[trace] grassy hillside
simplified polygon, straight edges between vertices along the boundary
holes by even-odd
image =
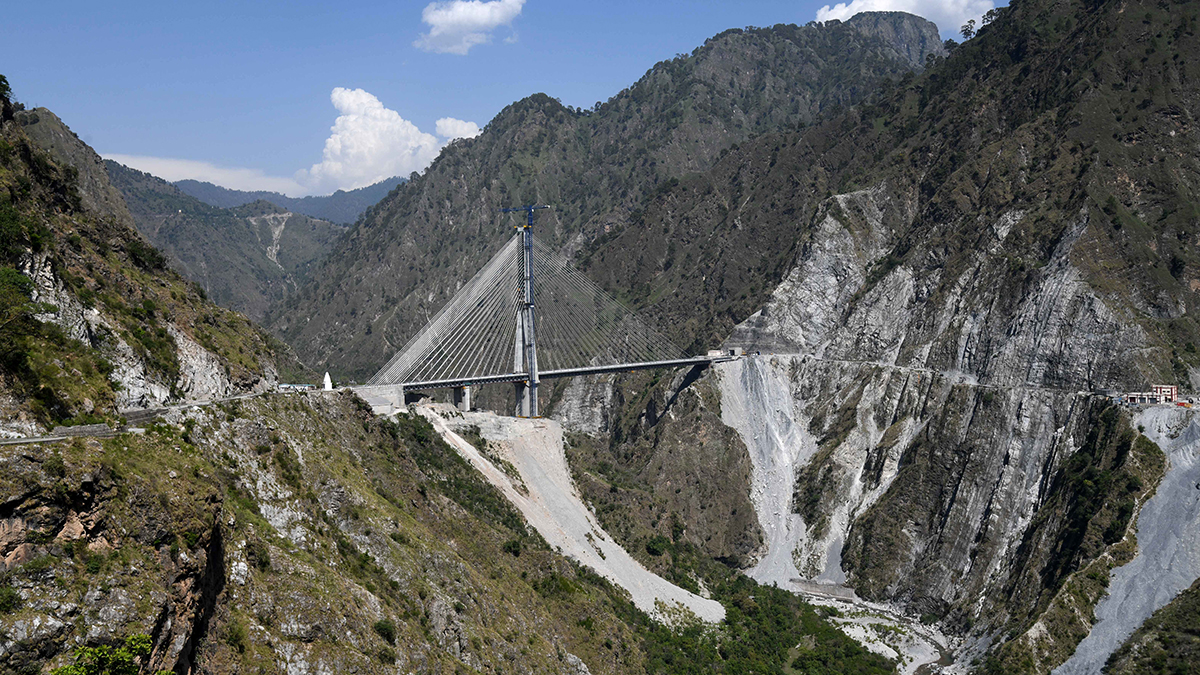
[[[5,537],[15,547],[0,583],[0,668],[11,671],[66,662],[71,645],[108,643],[142,632],[154,643],[148,670],[192,668],[202,672],[282,672],[302,666],[338,672],[580,672],[579,661],[592,673],[888,673],[893,667],[834,629],[816,609],[777,589],[762,588],[721,566],[700,567],[698,577],[728,609],[727,621],[717,626],[685,625],[673,630],[652,622],[612,585],[547,548],[510,505],[416,415],[381,421],[352,394],[272,395],[186,411],[138,436],[0,449],[0,483],[23,494],[13,506],[28,517]],[[55,601],[65,589],[72,602]]]

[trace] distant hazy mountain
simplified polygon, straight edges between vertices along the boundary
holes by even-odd
[[[342,226],[295,212],[261,199],[231,208],[215,207],[185,193],[173,184],[106,159],[105,168],[112,183],[121,193],[137,228],[154,246],[167,253],[174,266],[185,276],[199,284],[216,303],[245,313],[254,320],[260,320],[274,305],[283,301],[297,284],[303,281],[310,266],[326,254],[346,229]]]
[[[232,208],[260,200],[266,201],[289,211],[338,223],[352,223],[368,208],[381,200],[394,188],[408,179],[393,177],[369,186],[349,191],[340,190],[328,196],[313,196],[294,198],[276,192],[262,191],[246,191],[229,189],[206,182],[191,180],[183,180],[174,183],[182,192],[210,205],[223,208]]]

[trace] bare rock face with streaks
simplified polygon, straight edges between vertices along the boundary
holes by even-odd
[[[754,464],[750,492],[769,545],[749,574],[762,581],[802,590],[821,584],[850,586],[862,597],[894,603],[915,614],[945,617],[946,623],[986,637],[1036,607],[1039,592],[1013,590],[1032,564],[1048,565],[1045,550],[1031,554],[1024,548],[1052,509],[1056,478],[1092,431],[1090,416],[1101,406],[1090,390],[1102,386],[1134,386],[1156,374],[1140,356],[1148,341],[1143,327],[1104,302],[1072,262],[1080,239],[1094,224],[1080,211],[1035,281],[1006,298],[1001,257],[1007,235],[1023,214],[1011,211],[983,228],[992,238],[953,279],[939,268],[919,262],[933,258],[933,249],[909,252],[910,263],[891,263],[882,254],[895,244],[891,234],[908,226],[904,198],[881,187],[831,199],[818,217],[814,235],[765,307],[737,328],[727,343],[764,354],[717,366],[723,421],[738,431]],[[1065,650],[1045,662],[1051,667],[1071,653],[1069,640]]]

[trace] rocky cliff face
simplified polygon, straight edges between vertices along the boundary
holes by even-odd
[[[1129,524],[1162,475],[1161,453],[1119,413],[1090,395],[1095,389],[1143,389],[1155,381],[1189,386],[1197,371],[1196,221],[1184,216],[1198,171],[1190,116],[1198,101],[1190,68],[1178,66],[1200,51],[1192,21],[1159,6],[1115,4],[1071,5],[1017,2],[976,38],[921,75],[842,116],[798,134],[766,134],[729,153],[712,170],[657,194],[630,226],[585,251],[584,267],[652,314],[680,344],[739,346],[763,355],[718,368],[701,382],[720,388],[720,420],[737,432],[753,465],[747,487],[767,544],[748,573],[789,585],[794,579],[852,586],[861,597],[890,602],[971,638],[964,654],[994,672],[1047,672],[1065,661],[1090,629],[1111,570],[1134,559],[1134,534]],[[1136,180],[1161,160],[1169,166],[1152,181]]]
[[[756,462],[752,493],[772,547],[758,569],[761,578],[788,583],[792,576],[839,583],[847,578],[864,597],[905,601],[915,612],[945,614],[956,607],[973,623],[989,619],[975,600],[1001,593],[1013,570],[1005,569],[1047,496],[1047,481],[1080,444],[1087,427],[1078,428],[1092,388],[1103,385],[1131,386],[1155,375],[1140,358],[1148,337],[1136,323],[1120,321],[1069,262],[1087,222],[1082,220],[1064,235],[1036,281],[1025,284],[1018,299],[1001,297],[1008,262],[994,257],[1022,215],[1007,213],[985,228],[976,262],[951,280],[938,268],[915,269],[901,262],[879,275],[877,261],[895,246],[894,233],[909,227],[914,210],[885,187],[834,197],[816,218],[815,233],[766,306],[734,331],[729,342],[752,351],[783,352],[718,367],[724,421],[738,430]],[[917,261],[934,257],[921,242],[908,254]]]

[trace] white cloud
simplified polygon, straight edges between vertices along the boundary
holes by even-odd
[[[340,113],[331,129],[332,133],[325,143],[322,161],[309,169],[297,172],[295,180],[308,186],[312,193],[326,193],[338,189],[352,189],[365,186],[393,176],[407,176],[410,172],[423,170],[435,159],[443,146],[434,135],[423,132],[396,112],[387,108],[373,95],[361,89],[339,88],[332,90],[331,101]]]
[[[521,13],[525,0],[451,0],[443,2],[433,2],[426,6],[422,13],[422,21],[430,26],[429,32],[422,35],[413,43],[415,47],[430,52],[466,55],[472,46],[491,42],[491,31],[501,26],[508,26]]]
[[[957,34],[959,28],[970,19],[975,19],[977,24],[984,13],[996,6],[992,0],[853,0],[848,3],[839,3],[833,6],[825,5],[817,11],[816,21],[827,21],[832,19],[845,20],[860,12],[873,11],[901,11],[917,15],[934,22],[943,35]]]
[[[308,193],[299,183],[290,178],[270,176],[256,169],[217,166],[203,161],[120,154],[104,154],[105,158],[150,174],[171,182],[188,179],[209,182],[226,188],[252,191],[261,190],[279,192],[293,197]]]
[[[324,144],[322,161],[289,177],[270,176],[257,169],[218,166],[202,161],[106,153],[106,158],[173,182],[186,179],[205,181],[228,188],[251,191],[262,190],[279,192],[292,196],[315,194],[329,194],[339,189],[348,190],[366,186],[394,176],[407,176],[414,171],[420,172],[429,166],[449,141],[459,138],[473,138],[482,132],[476,123],[451,117],[440,118],[435,122],[436,136],[422,131],[413,123],[402,118],[397,111],[386,108],[377,97],[364,90],[340,88],[332,89],[330,99],[339,113]]]
[[[461,120],[449,117],[436,120],[436,132],[438,136],[451,140],[459,138],[473,138],[481,133],[481,130],[477,124],[473,122]]]

